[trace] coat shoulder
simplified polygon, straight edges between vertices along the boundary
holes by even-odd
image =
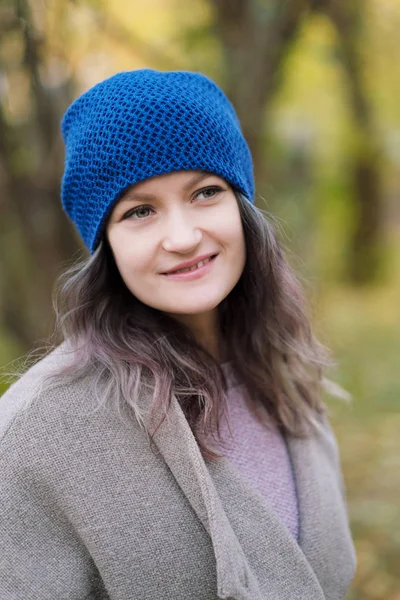
[[[64,343],[53,350],[26,370],[17,380],[13,382],[3,395],[0,398],[0,442],[5,438],[15,422],[21,415],[28,416],[34,400],[40,398],[43,394],[43,387],[46,381],[50,379],[52,375],[68,367],[71,361],[71,353],[66,343]]]
[[[38,447],[44,445],[49,441],[57,437],[61,440],[74,442],[95,437],[104,429],[128,427],[131,432],[136,426],[128,410],[116,402],[114,404],[106,402],[98,395],[98,377],[95,371],[89,372],[84,376],[74,377],[68,369],[74,365],[74,355],[68,343],[63,343],[31,367],[16,381],[9,388],[0,399],[0,448],[3,452],[6,447],[22,447],[29,446],[34,438]]]

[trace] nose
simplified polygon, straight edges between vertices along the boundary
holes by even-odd
[[[163,240],[163,248],[168,252],[175,252],[183,254],[191,253],[195,249],[202,239],[202,232],[191,220],[189,216],[182,210],[172,211],[165,225],[165,234]]]

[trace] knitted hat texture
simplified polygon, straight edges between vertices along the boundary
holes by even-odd
[[[128,187],[154,176],[182,170],[203,170],[220,176],[244,194],[248,200],[253,201],[254,192],[253,169],[250,151],[242,134],[239,122],[231,103],[216,84],[201,74],[181,71],[165,72],[145,69],[119,73],[94,86],[73,102],[64,115],[61,127],[66,149],[65,168],[62,183],[62,201],[64,209],[75,224],[90,252],[94,251],[99,242],[109,215],[116,201]]]

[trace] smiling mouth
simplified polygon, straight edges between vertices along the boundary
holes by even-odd
[[[208,263],[216,257],[217,255],[215,254],[189,267],[172,271],[163,274],[166,275],[172,275],[182,273],[191,272],[199,269]]]
[[[200,268],[212,260],[215,256],[216,255],[213,255],[208,258],[203,260],[196,264],[190,267],[174,271],[170,274],[190,272],[196,270]]]

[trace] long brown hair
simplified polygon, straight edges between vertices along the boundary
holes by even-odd
[[[151,407],[166,416],[173,395],[177,398],[203,454],[212,459],[218,455],[209,448],[208,435],[217,432],[226,399],[226,383],[222,368],[215,359],[197,344],[191,332],[184,326],[165,314],[142,303],[127,289],[120,275],[107,242],[103,240],[92,256],[63,275],[58,298],[58,323],[64,337],[76,351],[75,366],[69,372],[78,378],[95,369],[97,380],[102,383],[97,392],[104,401],[109,395],[117,396],[132,408],[139,422],[143,423],[139,399],[145,390],[151,390]],[[320,397],[322,370],[327,361],[325,351],[314,338],[304,309],[305,304],[301,288],[286,260],[269,219],[240,194],[235,193],[241,215],[246,245],[246,264],[239,282],[219,306],[221,334],[229,351],[229,361],[236,375],[244,385],[251,403],[263,405],[272,421],[285,433],[300,437],[308,436],[317,413],[323,413],[325,409]]]

